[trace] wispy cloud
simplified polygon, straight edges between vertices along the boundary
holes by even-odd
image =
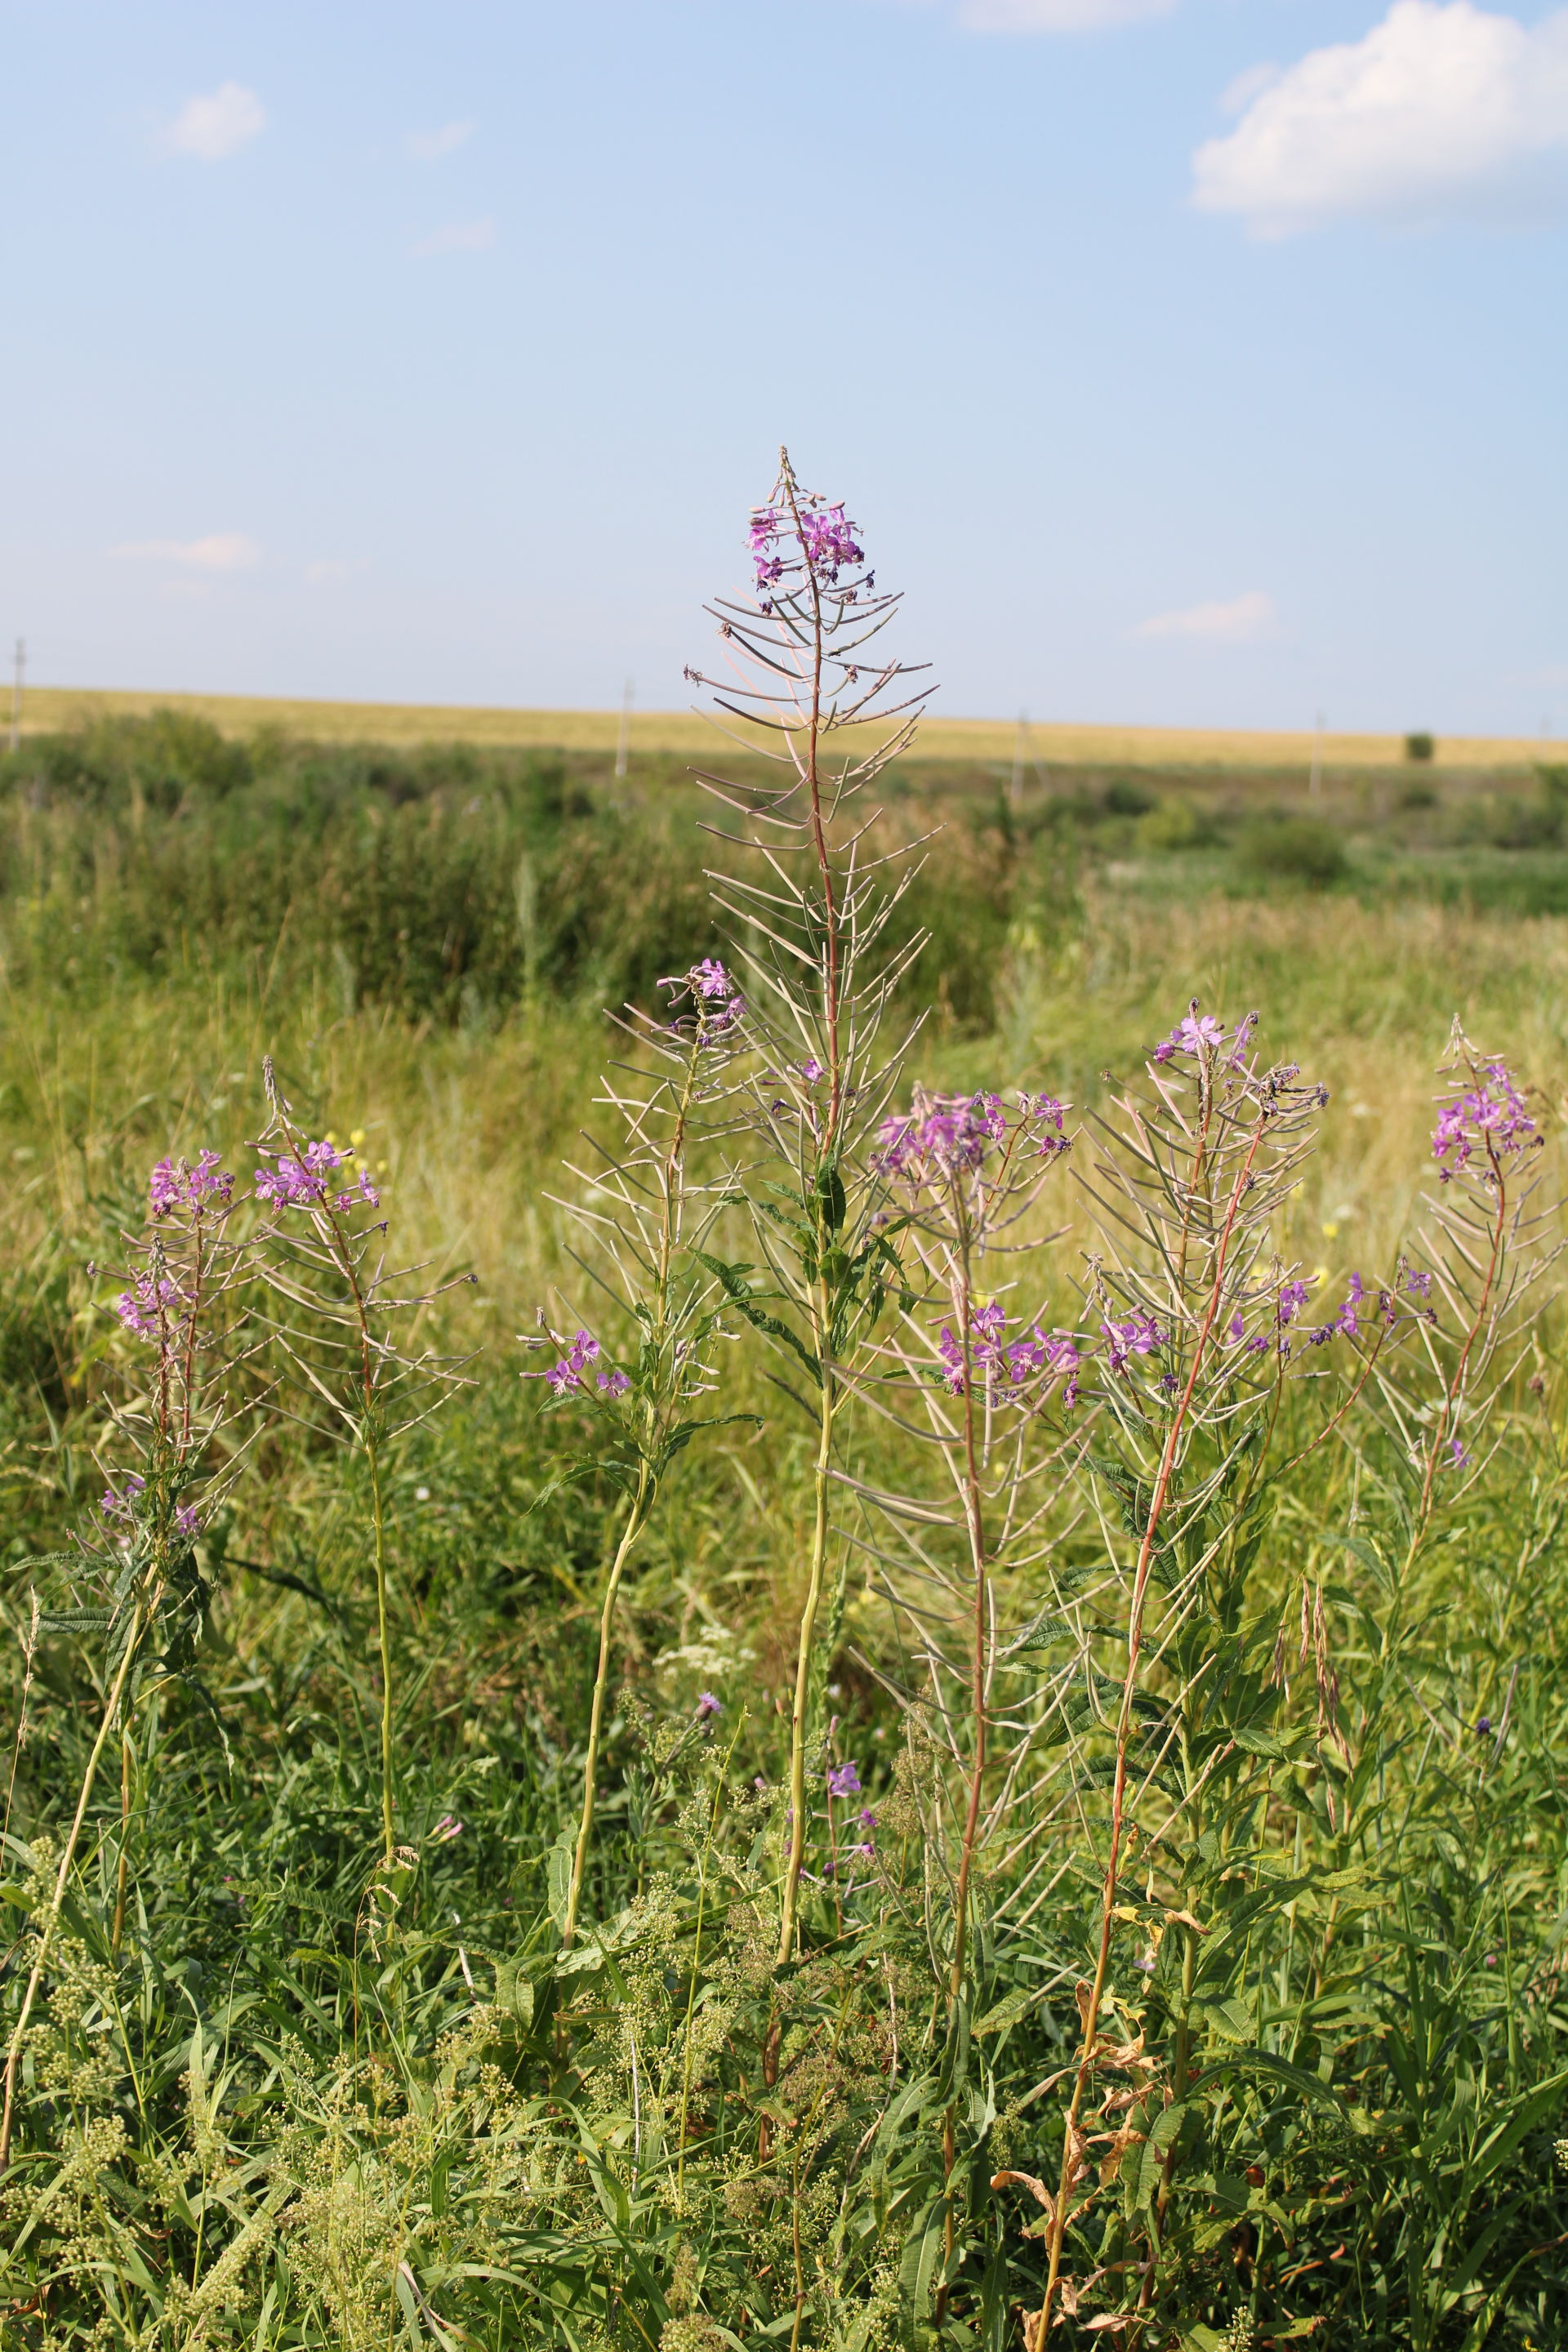
[[[121,543],[110,551],[117,558],[172,563],[194,572],[211,573],[229,572],[252,567],[259,561],[261,550],[255,541],[243,533],[215,534],[185,542],[163,540]]]
[[[1133,635],[1144,639],[1181,638],[1231,645],[1257,642],[1275,633],[1276,609],[1272,597],[1263,591],[1250,591],[1228,602],[1208,602],[1154,616],[1139,625]]]
[[[1021,35],[1075,33],[1102,29],[1169,13],[1177,0],[940,0],[943,10],[963,30],[980,34]],[[902,0],[902,5],[931,5],[932,0]]]
[[[206,162],[222,161],[247,144],[265,129],[268,117],[255,92],[230,79],[211,93],[191,97],[168,130],[167,143],[174,152]]]
[[[411,160],[423,163],[434,162],[452,152],[464,144],[473,133],[476,125],[470,121],[456,121],[434,130],[409,132],[405,142],[405,152]]]
[[[1529,194],[1539,208],[1542,173],[1568,155],[1568,9],[1530,26],[1458,0],[1395,0],[1384,19],[1360,41],[1315,49],[1252,96],[1234,131],[1200,147],[1194,157],[1194,201],[1202,209],[1240,215],[1259,236],[1280,236],[1337,217],[1381,215],[1416,223],[1462,216],[1497,217]]]
[[[498,226],[493,217],[487,216],[471,222],[447,226],[417,241],[410,249],[414,257],[426,257],[451,253],[486,251],[497,245]]]
[[[321,584],[343,582],[368,568],[368,558],[353,559],[319,559],[306,565],[303,573],[304,580],[310,584]]]
[[[963,29],[989,33],[1047,33],[1091,31],[1167,14],[1175,5],[1175,0],[963,0],[957,11],[957,22]]]

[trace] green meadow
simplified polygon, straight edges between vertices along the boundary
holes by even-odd
[[[240,1194],[268,1117],[264,1058],[301,1135],[352,1145],[380,1195],[410,1349],[442,1369],[374,1474],[384,1515],[396,1863],[382,1850],[383,1690],[365,1454],[298,1387],[258,1307],[233,1418],[213,1438],[221,1503],[201,1522],[187,1654],[149,1654],[133,1710],[112,1717],[17,2054],[15,2137],[0,2188],[0,2346],[658,2347],[937,2346],[1028,2343],[1049,2269],[1052,2343],[1545,2352],[1568,2336],[1568,1562],[1561,1321],[1549,1274],[1510,1322],[1463,1479],[1437,1514],[1409,1500],[1409,1445],[1349,1413],[1324,1434],[1312,1385],[1282,1386],[1277,1412],[1300,1462],[1231,1549],[1214,1647],[1185,1666],[1176,1632],[1142,1736],[1153,1742],[1187,1697],[1230,1727],[1175,1799],[1151,1760],[1124,1953],[1111,1964],[1119,2058],[1064,2125],[1097,1918],[1121,1636],[1092,1599],[1141,1475],[1104,1465],[1114,1413],[1081,1442],[1021,1564],[997,1581],[998,1639],[1016,1637],[1041,1744],[978,1866],[975,1924],[949,2003],[946,1734],[915,1682],[922,1558],[934,1577],[946,1535],[894,1573],[865,1496],[925,1476],[912,1437],[857,1398],[858,1486],[833,1491],[826,1645],[813,1670],[812,1771],[826,1777],[798,1957],[775,1958],[795,1638],[812,1554],[814,1427],[800,1362],[772,1347],[758,1307],[721,1327],[711,1427],[681,1443],[614,1605],[584,1916],[593,1934],[563,1937],[561,1858],[576,1832],[606,1577],[628,1506],[588,1402],[563,1404],[530,1341],[589,1328],[630,1362],[637,1326],[570,1204],[595,1199],[616,1128],[606,1098],[647,1055],[614,1024],[624,1006],[661,1017],[660,982],[721,954],[734,966],[745,927],[714,906],[732,854],[691,755],[635,736],[545,744],[225,733],[200,714],[84,712],[0,759],[0,1476],[5,1496],[5,1952],[0,2013],[11,2036],[115,1670],[112,1610],[91,1617],[111,1490],[145,1397],[147,1349],[117,1314],[156,1161],[208,1150],[238,1173]],[[1503,1056],[1543,1139],[1532,1156],[1543,1254],[1555,1233],[1568,1098],[1568,772],[1488,748],[1223,765],[1164,741],[1142,757],[946,737],[879,782],[872,849],[909,856],[898,936],[927,935],[909,971],[889,979],[888,1033],[912,1031],[898,1099],[930,1089],[1052,1097],[1078,1132],[1023,1227],[1041,1270],[1039,1315],[1096,1328],[1095,1130],[1193,1000],[1231,1023],[1258,1013],[1266,1063],[1292,1064],[1329,1090],[1268,1233],[1279,1263],[1337,1307],[1352,1278],[1431,1262],[1434,1097],[1454,1021],[1484,1055]],[[704,1251],[730,1267],[763,1262],[737,1190],[717,1194]],[[1072,2226],[1049,2267],[1051,2200],[1073,2190]]]

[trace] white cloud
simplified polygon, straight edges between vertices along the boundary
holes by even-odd
[[[168,143],[175,152],[208,162],[222,160],[238,151],[266,127],[267,114],[255,92],[230,79],[210,94],[191,97],[169,129]]]
[[[410,159],[418,162],[434,162],[453,152],[465,143],[472,134],[475,127],[471,121],[452,121],[433,131],[410,132],[405,142],[405,152]]]
[[[494,218],[488,216],[469,223],[451,226],[437,231],[416,242],[410,250],[414,257],[426,257],[453,252],[478,252],[491,249],[497,242],[498,231]]]
[[[1275,63],[1261,63],[1239,72],[1221,94],[1217,103],[1218,110],[1228,116],[1241,115],[1258,94],[1279,79],[1280,69]]]
[[[1263,591],[1250,591],[1228,602],[1209,602],[1152,617],[1140,625],[1133,634],[1143,639],[1188,638],[1216,644],[1254,643],[1273,634],[1277,612],[1272,597]]]
[[[261,550],[256,541],[242,533],[212,535],[186,542],[153,541],[121,544],[111,551],[116,557],[173,563],[192,571],[213,573],[232,572],[251,567],[259,560]]]
[[[1241,214],[1259,236],[1281,236],[1337,217],[1372,215],[1420,223],[1459,214],[1497,215],[1540,186],[1541,172],[1568,150],[1568,10],[1560,10],[1531,27],[1459,0],[1395,0],[1385,18],[1361,41],[1314,50],[1254,97],[1234,131],[1200,146],[1194,158],[1194,202],[1204,210]]]
[[[1175,0],[963,0],[956,19],[963,28],[981,32],[1022,33],[1093,30],[1166,14],[1175,4]]]
[[[321,559],[312,562],[304,568],[303,577],[308,583],[318,584],[344,582],[368,568],[368,558],[353,559]]]

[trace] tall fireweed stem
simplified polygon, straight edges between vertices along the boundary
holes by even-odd
[[[760,1286],[746,1265],[714,1266],[735,1309],[805,1370],[816,1392],[812,1528],[796,1636],[777,1953],[782,1966],[795,1951],[810,1819],[805,1777],[834,1530],[829,1488],[836,1471],[839,1394],[900,1276],[897,1255],[878,1220],[881,1190],[863,1158],[909,1041],[879,1056],[879,1034],[900,982],[924,941],[919,935],[880,958],[877,949],[910,877],[907,866],[889,884],[861,856],[871,812],[847,825],[844,809],[911,740],[925,698],[906,692],[907,667],[865,649],[893,619],[900,599],[879,592],[846,509],[804,488],[784,450],[773,489],[751,520],[754,594],[713,604],[730,676],[714,681],[691,669],[692,682],[711,687],[719,721],[760,722],[764,756],[783,772],[777,785],[752,785],[698,771],[705,788],[743,821],[740,833],[720,835],[761,864],[761,875],[716,874],[714,898],[735,925],[735,952],[746,971],[749,1037],[758,1064],[750,1085],[758,1163],[778,1174],[742,1188],[763,1263]],[[838,731],[858,724],[879,734],[870,751],[846,751]],[[787,1214],[768,1195],[792,1196]]]
[[[752,1419],[748,1414],[695,1417],[694,1404],[719,1383],[703,1350],[726,1334],[721,1288],[704,1261],[700,1244],[723,1193],[692,1180],[687,1161],[694,1140],[721,1139],[731,1129],[731,1064],[745,1048],[746,1003],[720,961],[707,960],[658,983],[671,993],[665,1019],[626,1007],[617,1024],[642,1052],[629,1086],[608,1082],[601,1099],[616,1115],[624,1139],[595,1171],[573,1169],[600,1203],[563,1202],[591,1243],[592,1256],[582,1260],[639,1330],[639,1344],[625,1366],[613,1366],[592,1332],[549,1333],[548,1344],[563,1351],[542,1376],[551,1410],[592,1405],[592,1447],[584,1456],[614,1477],[626,1497],[602,1595],[581,1803],[560,1925],[564,1948],[576,1939],[595,1822],[616,1609],[627,1565],[648,1523],[668,1464],[699,1432]]]
[[[653,1480],[646,1454],[639,1462],[636,1492],[628,1505],[605,1581],[600,1614],[597,1654],[584,1770],[584,1790],[562,1938],[563,1946],[569,1948],[574,1944],[584,1876],[593,1832],[605,1696],[608,1688],[616,1609],[623,1576],[636,1544],[646,1525],[652,1497]]]
[[[1266,1129],[1266,1114],[1260,1113],[1240,1169],[1234,1181],[1215,1258],[1215,1270],[1206,1307],[1194,1339],[1186,1382],[1166,1434],[1137,1559],[1126,1632],[1127,1660],[1116,1727],[1111,1811],[1102,1887],[1095,1975],[1083,2011],[1081,2042],[1064,2126],[1063,2156],[1048,2237],[1048,2275],[1033,2337],[1037,2352],[1047,2345],[1069,2201],[1079,2158],[1078,2125],[1099,2039],[1099,2019],[1105,1994],[1120,1879],[1131,1738],[1150,1578],[1157,1537],[1179,1445],[1222,1299],[1232,1234]]]
[[[393,1868],[396,1849],[395,1779],[393,1748],[394,1686],[388,1596],[385,1519],[379,1447],[368,1419],[362,1438],[371,1489],[374,1574],[375,1590],[380,1678],[380,1735],[381,1802],[384,1870]]]
[[[369,1545],[376,1617],[381,1871],[391,1872],[399,1858],[395,1750],[395,1696],[385,1482],[387,1448],[395,1438],[425,1421],[451,1392],[460,1377],[450,1362],[426,1349],[412,1357],[400,1350],[389,1327],[396,1314],[419,1314],[447,1290],[474,1277],[463,1274],[425,1290],[414,1280],[419,1268],[388,1268],[380,1189],[365,1167],[351,1177],[353,1150],[326,1138],[310,1141],[282,1095],[269,1057],[263,1065],[270,1119],[259,1143],[255,1191],[268,1214],[256,1243],[266,1278],[286,1309],[274,1325],[274,1342],[297,1380],[303,1409],[314,1408],[323,1430],[363,1457],[369,1493]]]
[[[784,1967],[794,1955],[808,1814],[805,1778],[812,1677],[817,1623],[825,1580],[830,1524],[829,1496],[837,1389],[825,1352],[819,1405],[818,1442],[814,1471],[814,1515],[806,1590],[797,1629],[796,1661],[791,1717],[789,1769],[790,1815],[782,1894],[778,1961]],[[826,1333],[830,1320],[824,1307],[819,1307],[815,1330]]]

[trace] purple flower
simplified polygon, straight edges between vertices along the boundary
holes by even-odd
[[[465,1825],[459,1818],[450,1813],[443,1815],[429,1833],[433,1842],[449,1842],[462,1834]]]
[[[1460,1438],[1457,1434],[1447,1441],[1447,1449],[1449,1458],[1448,1466],[1461,1472],[1470,1469],[1473,1465],[1473,1458],[1465,1448]]]
[[[616,1397],[625,1394],[631,1387],[630,1377],[620,1368],[599,1371],[596,1376],[597,1385],[601,1391]]]
[[[179,1304],[180,1295],[174,1283],[168,1278],[138,1277],[133,1288],[121,1293],[115,1302],[115,1309],[122,1325],[138,1338],[152,1339],[159,1337],[160,1318],[168,1316]]]
[[[1201,1056],[1205,1051],[1215,1052],[1225,1041],[1224,1024],[1213,1015],[1200,1015],[1197,1000],[1194,998],[1185,1015],[1174,1026],[1169,1035],[1154,1047],[1152,1057],[1157,1063],[1166,1064],[1179,1053]],[[1249,1016],[1248,1021],[1237,1028],[1236,1043],[1238,1049],[1244,1045],[1243,1029],[1249,1031],[1251,1020],[1257,1016]]]
[[[184,1206],[199,1212],[209,1204],[226,1207],[232,1194],[233,1176],[220,1168],[220,1157],[216,1151],[202,1150],[194,1169],[186,1160],[165,1158],[155,1165],[149,1181],[150,1208],[153,1218],[160,1218],[177,1207]]]
[[[1288,1326],[1309,1297],[1309,1286],[1305,1282],[1292,1281],[1283,1286],[1279,1291],[1277,1310],[1277,1323],[1281,1328]],[[1360,1280],[1352,1276],[1352,1281]]]
[[[138,1474],[129,1474],[125,1479],[122,1492],[111,1486],[105,1492],[100,1504],[100,1511],[106,1518],[129,1518],[132,1517],[136,1501],[145,1489],[145,1479]]]
[[[1048,1096],[1041,1096],[1025,1103],[1023,1116],[1036,1126],[1035,1144],[1040,1155],[1047,1157],[1071,1150],[1071,1139],[1064,1132],[1064,1108],[1058,1099]]]
[[[1134,1313],[1122,1320],[1103,1322],[1100,1328],[1107,1343],[1108,1362],[1112,1372],[1121,1372],[1131,1355],[1144,1357],[1166,1344],[1168,1335],[1160,1330],[1152,1318]]]
[[[745,1013],[744,1000],[721,961],[710,957],[690,967],[684,974],[666,976],[657,982],[658,987],[674,991],[677,1001],[689,996],[697,1012],[699,1040],[705,1043],[736,1027]]]
[[[862,1793],[862,1786],[856,1763],[851,1760],[828,1769],[826,1775],[827,1792],[830,1798],[844,1798]]]
[[[1072,1338],[1058,1332],[1047,1337],[1037,1325],[1025,1336],[1005,1349],[1005,1361],[1010,1380],[1015,1386],[1044,1372],[1075,1374],[1080,1362],[1079,1352]]]
[[[800,540],[808,565],[836,584],[840,569],[864,562],[864,551],[853,536],[859,526],[846,520],[845,507],[841,504],[805,513],[801,517]]]
[[[1005,1139],[1007,1118],[999,1096],[980,1091],[970,1097],[932,1097],[918,1101],[914,1112],[885,1120],[878,1134],[879,1149],[872,1164],[877,1173],[907,1177],[914,1184],[927,1183],[979,1167],[992,1146]]]
[[[697,1713],[700,1719],[714,1716],[721,1711],[721,1702],[715,1695],[708,1691],[704,1691],[698,1696]]]
[[[1441,1108],[1433,1136],[1433,1154],[1440,1162],[1452,1154],[1452,1163],[1440,1170],[1440,1181],[1447,1181],[1466,1168],[1478,1147],[1494,1162],[1499,1154],[1519,1152],[1528,1138],[1536,1137],[1536,1128],[1503,1061],[1496,1058],[1484,1065],[1486,1075],[1480,1085],[1459,1095]]]
[[[955,1337],[951,1326],[942,1325],[939,1342],[939,1353],[946,1369],[945,1384],[954,1395],[962,1395],[964,1391],[964,1360],[962,1344]]]
[[[1431,1272],[1407,1268],[1402,1286],[1408,1294],[1425,1298],[1430,1297],[1433,1276]]]
[[[336,1213],[344,1213],[362,1202],[373,1207],[379,1207],[381,1200],[379,1190],[372,1183],[367,1174],[361,1171],[355,1188],[339,1192],[334,1198],[332,1204]]]
[[[574,1335],[566,1355],[545,1371],[542,1377],[553,1393],[560,1397],[580,1391],[584,1385],[584,1375],[586,1370],[600,1355],[600,1344],[586,1329],[580,1329]],[[626,1375],[613,1371],[597,1375],[599,1387],[613,1394],[619,1394],[631,1384]]]
[[[174,1515],[175,1528],[181,1535],[193,1538],[200,1533],[202,1525],[196,1507],[190,1505],[177,1507]]]
[[[874,1811],[868,1809],[862,1809],[858,1816],[859,1823],[869,1832],[874,1832],[878,1824],[878,1817]]]
[[[345,1155],[329,1141],[310,1142],[297,1157],[293,1153],[263,1154],[262,1158],[273,1160],[273,1168],[258,1170],[255,1180],[256,1195],[280,1207],[318,1205],[324,1202],[327,1193],[326,1176],[343,1165]]]

